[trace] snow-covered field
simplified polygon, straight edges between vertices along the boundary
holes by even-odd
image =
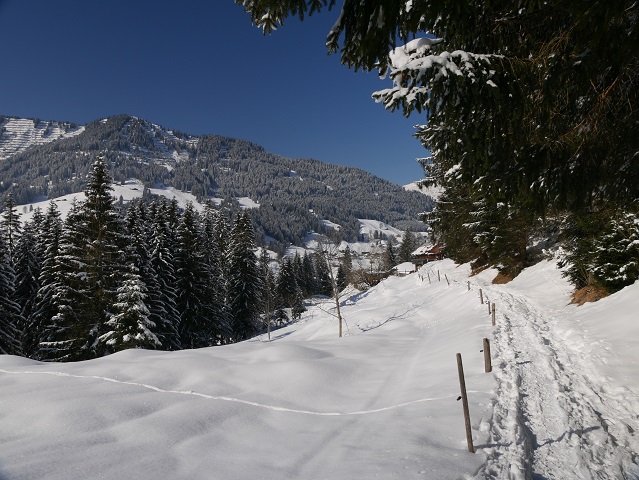
[[[126,351],[101,359],[73,364],[43,364],[12,356],[0,356],[0,479],[335,479],[593,479],[639,478],[639,412],[637,363],[639,359],[639,283],[595,304],[579,307],[568,305],[570,289],[552,261],[530,268],[508,285],[490,285],[494,271],[468,278],[468,268],[442,260],[404,278],[389,278],[371,290],[344,299],[343,313],[348,324],[345,338],[337,338],[337,320],[327,312],[331,302],[314,304],[296,324],[274,332],[271,343],[264,336],[235,345],[180,352]],[[467,453],[455,354],[463,354],[476,454]],[[492,341],[493,373],[484,373],[482,338]],[[492,327],[486,304],[479,304],[479,287],[488,301],[495,302],[497,326]]]

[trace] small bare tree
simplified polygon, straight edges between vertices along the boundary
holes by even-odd
[[[338,263],[339,253],[337,245],[326,239],[318,240],[318,249],[317,254],[321,256],[322,260],[326,263],[332,288],[332,294],[335,304],[335,314],[327,311],[338,319],[339,327],[339,337],[343,337],[343,324],[347,324],[341,315],[340,298],[349,293],[347,290],[340,292],[334,267]]]

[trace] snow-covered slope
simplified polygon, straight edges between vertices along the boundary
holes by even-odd
[[[66,123],[43,121],[35,122],[31,119],[24,119],[7,117],[0,124],[0,132],[2,132],[2,142],[0,142],[0,161],[3,160],[32,146],[47,143],[61,139],[78,135],[84,131],[84,126],[76,126]]]
[[[127,351],[101,359],[73,364],[43,364],[12,356],[0,356],[0,478],[41,479],[175,479],[421,479],[596,479],[638,478],[639,379],[635,373],[639,354],[636,315],[639,305],[639,284],[595,304],[569,307],[569,288],[552,262],[545,262],[524,272],[508,285],[491,286],[491,271],[470,278],[468,268],[442,260],[404,278],[389,278],[369,291],[344,297],[342,311],[348,324],[345,338],[337,339],[337,323],[328,301],[312,306],[296,324],[274,332],[271,343],[264,336],[235,345],[180,352]],[[467,453],[455,355],[462,352],[476,455]],[[482,338],[490,338],[493,345],[493,373],[484,373]],[[480,304],[478,288],[496,307],[497,326],[493,327],[485,304]],[[603,321],[623,333],[599,326]]]
[[[443,191],[442,187],[423,187],[419,185],[419,182],[413,182],[402,187],[407,191],[415,191],[430,196],[433,200],[437,200]]]
[[[172,187],[163,187],[161,188],[149,188],[150,193],[164,197],[170,200],[175,198],[180,208],[184,209],[189,201],[192,203],[196,210],[201,211],[204,209],[204,205],[197,201],[196,197],[190,193],[181,191]],[[124,203],[128,202],[143,195],[145,186],[142,182],[136,179],[130,179],[122,184],[117,183],[112,185],[113,190],[112,196],[118,200],[121,198]],[[62,217],[65,218],[71,207],[74,198],[78,201],[84,201],[86,198],[84,192],[79,192],[66,195],[52,199],[57,205]],[[29,221],[32,217],[35,210],[39,208],[42,212],[46,212],[50,200],[44,200],[24,205],[18,205],[17,210],[20,215],[20,220],[24,222]],[[246,209],[259,207],[259,205],[248,197],[241,197],[237,199],[241,207]],[[211,198],[214,204],[220,204],[223,199],[217,198]]]

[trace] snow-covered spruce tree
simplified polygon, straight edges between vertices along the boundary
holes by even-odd
[[[13,263],[15,260],[15,254],[17,243],[21,233],[22,227],[21,229],[20,215],[17,211],[16,204],[14,200],[12,192],[9,192],[6,199],[4,212],[0,221],[0,234],[4,235],[5,244],[11,260]]]
[[[270,335],[276,304],[276,280],[270,265],[271,261],[270,256],[265,247],[262,247],[260,251],[258,268],[261,279],[262,286],[260,298],[261,300],[261,309],[263,313],[263,324],[266,329],[269,341],[271,339]]]
[[[567,220],[566,235],[568,239],[565,243],[566,249],[561,265],[566,266],[565,274],[578,289],[588,286],[600,286],[612,293],[635,282],[639,277],[639,222],[637,214],[620,212],[608,209],[583,215],[572,215]]]
[[[119,281],[122,276],[125,259],[124,246],[126,240],[121,219],[115,209],[112,184],[112,179],[108,172],[105,160],[100,157],[93,164],[85,192],[86,198],[81,209],[86,220],[86,243],[83,256],[86,267],[86,286],[90,302],[87,306],[84,320],[89,328],[85,351],[90,355],[100,356],[107,352],[96,349],[96,340],[103,332],[103,327],[110,315],[110,308],[115,302]]]
[[[302,270],[298,278],[298,282],[302,291],[304,297],[306,298],[316,294],[318,289],[316,281],[316,274],[312,256],[305,252],[302,258]]]
[[[177,308],[177,295],[175,265],[172,246],[170,244],[171,234],[164,216],[164,212],[160,209],[154,218],[150,258],[151,269],[155,275],[156,288],[148,292],[149,319],[155,324],[155,333],[161,344],[161,348],[167,350],[177,350],[181,348],[181,344],[178,332],[180,317]]]
[[[56,256],[49,264],[49,256],[45,257],[41,278],[42,286],[38,294],[39,300],[34,316],[40,331],[37,349],[35,356],[40,360],[49,361],[76,361],[95,357],[95,340],[99,337],[90,313],[93,309],[91,293],[88,287],[88,266],[85,261],[85,248],[87,240],[87,224],[84,209],[74,198],[60,233]],[[55,245],[51,244],[49,253],[54,254]]]
[[[202,252],[200,248],[200,225],[198,216],[191,202],[188,202],[178,225],[178,248],[176,256],[177,308],[180,315],[180,320],[178,328],[182,348],[199,348],[209,346],[211,338],[209,332],[205,312],[205,298],[207,275]]]
[[[341,61],[349,67],[389,73],[394,86],[375,93],[374,98],[390,110],[425,113],[427,124],[418,128],[417,135],[432,154],[425,164],[429,182],[458,190],[448,197],[449,211],[457,210],[455,203],[465,201],[464,189],[475,191],[491,205],[502,203],[523,219],[529,210],[542,215],[561,209],[580,214],[614,203],[622,210],[634,211],[639,200],[639,136],[635,133],[639,117],[639,56],[638,41],[639,4],[633,0],[613,2],[566,2],[559,0],[520,3],[472,1],[459,8],[451,2],[359,1],[236,0],[251,16],[252,21],[269,33],[291,15],[301,16],[342,5],[338,19],[327,36],[328,51],[341,53]],[[439,218],[441,233],[452,233],[458,229],[445,226],[445,221],[458,221],[444,212]],[[470,253],[447,245],[447,252]],[[443,239],[454,243],[454,235]]]
[[[256,248],[251,220],[247,212],[242,210],[237,216],[231,232],[227,255],[228,267],[228,302],[234,341],[240,341],[252,337],[257,333],[259,328],[260,302],[260,294],[262,286],[255,253]]]
[[[20,306],[22,319],[28,319],[31,314],[39,287],[40,287],[39,280],[42,259],[38,257],[37,238],[37,229],[36,222],[42,221],[41,212],[34,220],[26,223],[16,245],[15,258],[16,287],[15,294],[15,300]],[[20,329],[24,332],[26,329],[26,324]]]
[[[226,280],[223,273],[223,257],[218,244],[219,240],[217,233],[219,222],[220,212],[213,208],[212,203],[208,202],[205,207],[202,217],[202,224],[200,242],[200,248],[203,253],[203,264],[206,276],[204,299],[204,312],[210,337],[210,344],[215,345],[227,343],[232,335],[230,324],[230,317],[225,303],[226,297]]]
[[[27,325],[24,332],[23,343],[23,349],[26,356],[39,359],[39,345],[43,338],[45,327],[57,313],[57,308],[54,297],[55,290],[58,280],[58,263],[59,245],[62,228],[62,221],[56,203],[50,200],[48,208],[37,234],[37,243],[35,249],[37,253],[42,259],[38,280],[39,288],[34,299],[34,303],[31,313],[27,319]]]
[[[394,237],[388,239],[383,257],[383,266],[386,271],[388,271],[398,264],[396,251],[395,246],[395,241]]]
[[[8,246],[5,240],[5,235],[0,234],[0,354],[22,355],[21,342],[22,333],[20,329],[23,324],[23,319],[20,314],[20,306],[15,300],[15,274],[9,251]]]
[[[296,298],[300,293],[296,278],[293,260],[289,257],[284,257],[281,262],[279,270],[276,279],[275,287],[276,295],[276,307],[280,312],[278,317],[282,317],[282,313],[292,309],[296,301]],[[291,319],[287,316],[287,321]]]
[[[417,240],[414,233],[410,229],[405,231],[400,245],[398,254],[399,262],[407,262],[411,261],[412,253],[416,250],[418,246]]]
[[[315,276],[315,285],[316,289],[314,294],[320,295],[331,296],[333,292],[331,281],[330,273],[327,261],[324,255],[319,251],[312,254]]]
[[[594,241],[593,275],[601,281],[608,290],[613,292],[636,282],[639,278],[639,214],[633,213],[619,213],[610,218],[609,224],[601,236]]]
[[[100,349],[104,351],[115,352],[131,348],[143,348],[147,349],[159,347],[160,343],[153,330],[155,326],[149,317],[149,311],[145,305],[146,293],[146,288],[137,272],[136,266],[132,263],[129,267],[130,271],[125,273],[123,282],[117,290],[117,301],[112,307],[113,313],[106,322],[104,327],[106,331],[98,339],[98,343],[106,344]]]

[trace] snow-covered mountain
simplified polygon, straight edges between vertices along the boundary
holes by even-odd
[[[0,161],[22,152],[36,145],[40,145],[75,136],[80,134],[84,131],[84,127],[65,122],[45,121],[34,119],[28,119],[9,117],[0,117]]]
[[[42,363],[14,356],[0,356],[0,478],[66,480],[71,478],[202,479],[352,480],[389,479],[634,479],[639,478],[639,377],[636,373],[639,360],[639,283],[594,304],[569,306],[571,288],[553,261],[545,261],[527,269],[508,285],[492,285],[495,269],[470,276],[470,267],[446,261],[434,262],[403,278],[392,277],[365,292],[354,292],[342,299],[342,313],[347,324],[345,337],[339,339],[330,301],[315,300],[299,321],[273,333],[271,342],[264,336],[233,345],[174,352],[129,350],[96,360],[66,364]],[[468,453],[455,354],[462,353],[475,454]],[[492,373],[484,373],[483,338],[491,342]],[[480,287],[484,302],[495,303],[496,326],[480,300]]]
[[[421,193],[430,197],[436,201],[444,190],[440,187],[432,187],[434,186],[426,187],[421,185],[419,181],[417,181],[406,185],[405,184],[403,188],[407,191],[412,191]]]
[[[149,189],[174,190],[191,195],[200,202],[210,199],[216,202],[225,199],[240,206],[252,206],[255,224],[262,238],[270,238],[283,248],[291,244],[301,245],[309,231],[320,232],[335,223],[345,241],[357,241],[361,218],[375,219],[399,229],[423,230],[426,226],[418,220],[420,213],[431,210],[433,203],[430,197],[406,191],[401,187],[359,169],[304,159],[289,159],[266,152],[263,148],[248,141],[212,135],[197,136],[171,130],[127,114],[94,121],[82,127],[53,122],[35,122],[31,120],[3,118],[0,139],[0,152],[4,152],[0,160],[0,207],[10,190],[17,204],[26,205],[83,191],[90,167],[95,158],[103,155],[110,163],[110,169],[116,184],[125,184],[136,179]]]

